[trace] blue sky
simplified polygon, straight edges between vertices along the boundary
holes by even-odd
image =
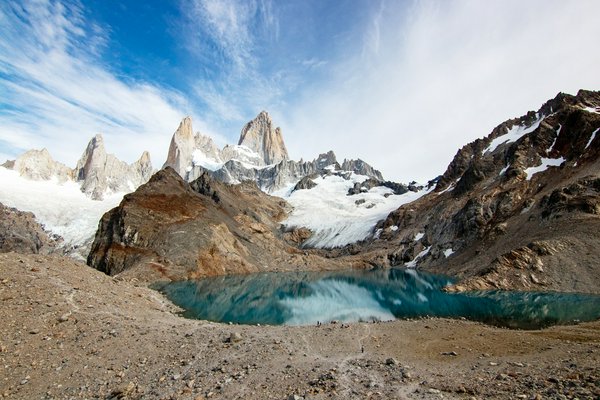
[[[183,116],[192,115],[195,129],[214,138],[221,145],[237,142],[241,127],[263,109],[269,111],[277,125],[281,126],[291,157],[309,159],[332,148],[340,159],[360,157],[381,170],[387,179],[424,181],[442,173],[460,146],[488,134],[495,125],[536,108],[560,91],[574,93],[580,88],[600,90],[600,52],[596,51],[600,29],[600,2],[593,0],[421,0],[314,0],[276,1],[263,0],[113,1],[3,0],[0,4],[0,159],[13,158],[27,149],[47,147],[55,159],[73,167],[92,135],[103,133],[109,151],[131,163],[145,150],[149,150],[156,168],[163,164],[172,134]]]

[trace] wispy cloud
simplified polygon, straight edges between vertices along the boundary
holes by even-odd
[[[233,136],[238,133],[242,122],[248,118],[248,113],[258,111],[262,108],[267,108],[281,94],[279,82],[276,75],[265,76],[262,69],[269,60],[264,60],[264,53],[269,44],[277,41],[279,36],[279,22],[272,3],[266,0],[233,0],[229,1],[209,0],[195,0],[191,3],[183,2],[181,6],[187,19],[183,24],[184,30],[182,35],[192,56],[206,68],[199,70],[193,85],[194,93],[203,104],[207,106],[212,115],[211,122],[225,130],[235,125]]]
[[[387,2],[382,13],[374,12],[371,22],[363,26],[365,43],[372,43],[371,60],[365,60],[364,53],[328,64],[338,77],[306,91],[289,107],[277,111],[287,116],[284,125],[285,138],[294,157],[315,157],[315,142],[323,149],[333,149],[342,157],[360,157],[382,169],[386,178],[402,180],[417,179],[422,181],[441,174],[459,147],[470,141],[488,134],[496,124],[536,108],[560,91],[575,93],[579,88],[600,89],[600,77],[596,69],[600,62],[600,53],[595,50],[600,31],[596,16],[600,14],[600,3],[596,1],[459,1],[415,1],[410,8],[403,2]]]
[[[96,133],[103,133],[110,151],[131,163],[145,148],[150,151],[155,165],[159,166],[164,161],[171,133],[189,108],[183,97],[177,92],[144,82],[124,80],[118,77],[102,61],[100,54],[106,50],[107,34],[102,28],[85,20],[83,11],[78,2],[63,2],[51,0],[41,0],[33,2],[3,2],[0,6],[0,87],[3,93],[0,106],[0,145],[3,153],[14,156],[16,152],[32,148],[47,147],[58,160],[73,165],[89,139]]]

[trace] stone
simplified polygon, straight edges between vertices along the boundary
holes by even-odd
[[[58,321],[62,323],[62,322],[66,322],[68,321],[71,314],[72,313],[66,313],[62,315],[58,318]]]
[[[394,358],[388,358],[385,360],[385,364],[389,366],[391,366],[398,365],[398,361]]]
[[[442,352],[441,355],[456,356],[458,356],[458,353],[455,351],[450,351],[448,352]]]
[[[242,337],[240,333],[236,332],[232,332],[229,337],[229,342],[234,343],[240,342],[242,341]]]

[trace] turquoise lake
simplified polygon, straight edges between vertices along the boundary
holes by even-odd
[[[567,324],[600,319],[600,296],[566,293],[514,292],[495,291],[460,293],[446,293],[440,289],[452,281],[446,277],[422,273],[412,269],[375,269],[366,271],[266,273],[215,277],[196,281],[173,282],[156,287],[173,302],[185,310],[182,315],[188,318],[243,324],[304,325],[329,322],[335,320],[341,322],[374,321],[430,317],[464,318],[493,325],[521,329],[536,329],[557,324]]]

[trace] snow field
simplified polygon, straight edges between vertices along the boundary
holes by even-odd
[[[15,171],[0,167],[0,182],[2,182],[2,191],[0,191],[0,202],[7,206],[34,213],[38,222],[47,230],[63,237],[65,246],[76,246],[84,243],[94,237],[100,220],[104,213],[118,205],[122,199],[123,193],[109,195],[102,201],[92,200],[81,192],[78,184],[71,181],[60,183],[56,180],[44,181],[36,181],[23,178]]]
[[[353,187],[355,183],[360,183],[366,180],[366,176],[352,174],[348,180],[336,175],[330,175],[313,179],[317,186],[309,190],[297,190],[284,198],[292,205],[293,209],[287,220],[282,223],[289,228],[305,227],[313,231],[313,235],[305,242],[306,246],[321,248],[330,248],[342,246],[362,240],[370,235],[378,221],[386,218],[388,214],[402,205],[413,201],[424,195],[428,191],[408,192],[402,195],[393,195],[391,189],[383,187],[376,187],[356,195],[348,196],[348,190]]]

